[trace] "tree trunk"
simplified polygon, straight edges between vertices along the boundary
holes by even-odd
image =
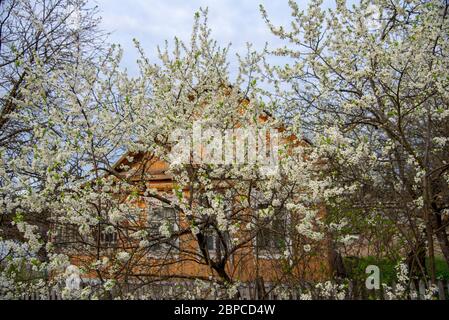
[[[328,260],[331,276],[333,278],[343,278],[347,277],[347,273],[343,261],[341,254],[336,250],[334,241],[333,241],[332,237],[329,237],[328,242]]]
[[[447,264],[449,267],[449,242],[448,235],[446,229],[446,227],[442,225],[441,215],[437,213],[433,213],[433,219],[435,234],[444,257]]]
[[[426,263],[426,253],[427,249],[424,241],[421,241],[416,244],[415,248],[408,253],[406,261],[409,273],[409,277],[419,279],[427,277]]]
[[[259,300],[265,300],[266,298],[266,293],[264,281],[263,277],[258,277],[255,282],[256,286],[256,299]]]

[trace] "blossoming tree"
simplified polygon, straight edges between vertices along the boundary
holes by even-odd
[[[263,15],[272,32],[289,44],[270,53],[292,58],[292,63],[279,66],[268,66],[262,76],[274,85],[277,98],[282,95],[284,113],[292,122],[299,121],[304,130],[314,137],[318,151],[326,161],[327,167],[325,171],[332,183],[347,189],[335,200],[332,211],[339,222],[343,218],[352,220],[351,232],[359,231],[365,248],[376,239],[380,239],[380,250],[385,255],[391,248],[395,255],[408,257],[409,271],[421,275],[426,274],[425,259],[430,261],[430,277],[435,280],[434,254],[436,246],[435,239],[447,263],[449,263],[449,243],[447,231],[449,202],[448,125],[448,47],[448,1],[384,1],[380,0],[364,1],[351,6],[342,1],[336,1],[336,8],[327,10],[321,8],[322,1],[316,0],[309,3],[306,11],[302,11],[294,1],[289,2],[293,18],[289,28],[272,24],[268,13],[262,8]]]
[[[45,291],[67,283],[75,283],[78,276],[84,278],[84,288],[64,287],[64,297],[132,297],[135,289],[153,283],[189,280],[210,294],[217,288],[226,289],[229,296],[234,298],[239,281],[262,279],[270,273],[269,281],[275,283],[297,283],[324,274],[326,266],[316,254],[323,251],[322,212],[323,189],[328,184],[316,174],[316,163],[307,159],[310,146],[280,121],[266,111],[253,77],[259,56],[253,52],[240,59],[240,71],[235,80],[230,80],[227,60],[228,48],[222,49],[210,38],[206,11],[196,15],[192,36],[189,45],[175,38],[171,51],[168,45],[159,51],[159,63],[150,63],[136,40],[136,46],[142,52],[139,77],[132,78],[118,68],[122,49],[114,46],[95,61],[81,59],[48,73],[42,61],[37,61],[32,73],[25,75],[26,83],[15,103],[30,112],[13,112],[14,116],[28,125],[33,138],[32,143],[19,145],[14,160],[3,152],[2,191],[5,214],[12,219],[11,225],[21,233],[20,241],[6,241],[2,272],[2,295],[11,297],[37,290]],[[161,161],[167,165],[163,173],[171,178],[164,190],[154,184],[155,174],[150,168]],[[195,135],[179,151],[176,145],[200,123],[205,133],[196,141]],[[229,143],[226,160],[220,139],[226,137]],[[190,142],[201,145],[183,156]],[[42,217],[43,230],[30,216]],[[314,267],[307,273],[308,261],[315,260]],[[187,263],[194,266],[188,271],[181,267]],[[236,151],[242,146],[247,146],[241,154]],[[42,112],[32,118],[34,109]],[[31,268],[33,272],[23,275],[23,271]]]

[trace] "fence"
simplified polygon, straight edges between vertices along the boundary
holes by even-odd
[[[42,295],[43,294],[38,293],[34,293],[22,296],[21,300],[62,300],[62,299],[60,291],[54,290],[52,290],[47,293]]]
[[[316,289],[312,284],[294,287],[294,289],[277,285],[267,284],[262,284],[254,282],[241,285],[238,289],[237,299],[244,300],[301,300],[301,293],[311,293],[310,299],[336,299],[336,295],[320,296]],[[389,289],[382,287],[378,290],[368,290],[363,283],[349,282],[345,290],[343,299],[348,300],[387,300],[391,299],[387,292],[398,293],[398,287],[394,284]],[[161,283],[157,284],[140,287],[133,291],[135,299],[181,299],[185,297],[178,295],[173,289],[175,284],[171,283]],[[414,300],[424,300],[430,285],[428,282],[421,280],[410,284],[410,291],[416,292],[416,295],[408,298]],[[44,294],[35,293],[22,296],[20,300],[63,300],[60,291],[56,290],[52,290]],[[436,284],[438,291],[431,298],[435,300],[449,300],[449,281],[445,280],[439,280]],[[211,294],[206,299],[222,299],[223,297],[216,294]],[[189,284],[183,284],[184,290]]]
[[[240,288],[240,299],[245,300],[300,300],[302,293],[311,293],[310,298],[315,299],[337,299],[337,293],[332,294],[325,296],[320,295],[319,291],[312,284],[306,285],[292,289],[286,288],[287,295],[278,292],[283,292],[282,287],[265,284],[262,290],[257,284],[251,283]],[[371,290],[367,289],[364,283],[349,282],[346,289],[344,291],[344,300],[387,300],[394,299],[394,297],[399,291],[398,285],[394,284],[388,288],[382,286],[377,290]],[[407,292],[416,293],[408,297],[410,300],[424,300],[429,293],[430,283],[420,279],[419,281],[411,282]],[[438,280],[435,285],[438,291],[433,294],[431,298],[435,300],[449,300],[449,281],[445,280]],[[387,293],[392,292],[393,298]],[[280,288],[282,290],[275,290]]]

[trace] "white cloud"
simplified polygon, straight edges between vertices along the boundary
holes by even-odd
[[[124,62],[131,72],[135,71],[136,65],[137,53],[133,47],[132,39],[137,38],[150,58],[154,58],[156,51],[156,46],[163,44],[164,40],[171,40],[176,36],[183,40],[188,40],[191,33],[194,13],[201,7],[209,9],[209,25],[212,30],[212,35],[222,47],[232,42],[231,53],[244,53],[246,49],[246,42],[252,42],[255,49],[261,49],[267,41],[274,45],[280,43],[279,39],[272,36],[261,17],[259,10],[259,2],[265,6],[274,24],[284,24],[291,18],[287,0],[193,0],[189,1],[175,0],[91,0],[99,5],[103,19],[102,28],[108,31],[113,31],[111,38],[112,42],[120,43],[125,49]],[[305,7],[307,0],[303,0],[298,2]]]

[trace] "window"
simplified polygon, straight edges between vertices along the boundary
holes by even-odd
[[[72,243],[77,241],[78,237],[78,233],[77,229],[75,225],[65,224],[61,225],[58,225],[56,229],[57,231],[56,238],[55,236],[55,241],[59,244],[67,244]]]
[[[112,247],[116,246],[118,236],[117,231],[113,230],[102,230],[100,234],[100,245],[103,247]]]
[[[167,206],[162,206],[154,207],[154,206],[149,208],[148,213],[148,226],[151,243],[150,242],[151,251],[157,254],[167,253],[175,247],[177,247],[178,242],[177,239],[170,239],[161,229],[166,228],[169,233],[171,234],[177,230],[177,214],[175,209]]]
[[[256,246],[259,253],[263,255],[269,253],[278,254],[284,251],[287,246],[288,242],[287,225],[287,219],[286,214],[278,217],[270,218],[270,220],[264,220],[260,221],[260,226],[257,233],[256,238]]]
[[[208,250],[210,255],[216,255],[218,251],[220,254],[224,254],[225,249],[224,245],[220,237],[216,232],[215,230],[209,230],[205,232],[206,247]],[[225,243],[229,246],[230,243],[229,238],[229,234],[226,232],[222,232],[222,236]]]

